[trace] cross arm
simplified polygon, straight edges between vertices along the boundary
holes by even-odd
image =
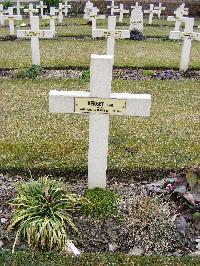
[[[177,19],[173,16],[167,16],[167,21],[176,21]]]
[[[26,13],[31,12],[35,13],[39,13],[39,10],[37,9],[24,9],[25,14]]]
[[[108,111],[108,114],[122,115],[131,116],[140,116],[145,117],[150,116],[151,100],[151,95],[147,94],[140,94],[118,93],[111,93],[110,97],[106,99],[99,98],[100,102],[102,107],[104,102],[108,105],[116,104],[116,109],[120,107],[120,111],[119,113],[115,112],[112,108]],[[75,98],[86,98],[86,102],[91,100],[94,98],[90,96],[90,92],[80,91],[63,91],[51,90],[49,93],[49,111],[53,113],[88,113],[85,111],[81,112],[80,110],[78,111],[75,110]],[[96,97],[94,102],[97,102],[97,106],[99,105]],[[124,110],[121,109],[124,106]]]
[[[55,34],[56,33],[52,30],[41,30],[37,31],[25,30],[17,30],[17,38],[29,38],[33,37],[44,38],[53,38]]]

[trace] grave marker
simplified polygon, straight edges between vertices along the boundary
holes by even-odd
[[[155,6],[154,9],[159,11],[158,12],[157,14],[159,19],[161,16],[162,11],[166,10],[165,9],[165,7],[162,7],[162,3],[159,3],[159,6]]]
[[[3,14],[4,11],[3,8],[3,4],[0,4],[0,26],[4,26],[4,20],[3,16],[4,12]]]
[[[20,1],[21,0],[17,0],[17,4],[15,8],[17,9],[17,15],[20,15],[21,14],[20,9],[24,9],[24,6],[21,6]]]
[[[154,8],[154,4],[150,4],[150,9],[148,10],[144,10],[145,15],[146,14],[149,14],[149,24],[152,24],[153,16],[154,14],[158,14],[158,10],[155,10]]]
[[[40,15],[43,16],[44,14],[44,9],[48,8],[47,7],[47,5],[44,5],[42,0],[41,2],[40,0],[40,4],[35,6],[37,7],[36,8],[40,9]]]
[[[65,6],[64,10],[65,16],[66,18],[68,16],[68,12],[70,8],[71,10],[71,6],[72,5],[68,4],[68,0],[65,0]]]
[[[142,5],[141,7],[137,1],[135,4],[135,6],[131,6],[131,9],[139,9],[137,8],[142,9]]]
[[[99,37],[103,37],[107,38],[107,55],[112,55],[114,59],[115,38],[116,39],[121,39],[130,38],[130,31],[128,30],[117,30],[115,29],[116,25],[116,16],[108,16],[108,29],[95,29],[92,31],[92,35],[94,38]]]
[[[92,16],[89,18],[89,22],[91,19],[92,23],[92,30],[96,29],[96,20],[104,20],[105,19],[105,15],[95,15],[97,16]]]
[[[58,22],[61,24],[63,20],[63,16],[64,8],[65,6],[61,3],[59,3],[59,7],[58,10],[55,11],[58,13]]]
[[[34,15],[32,14],[36,14],[39,13],[39,10],[33,7],[33,3],[32,5],[30,2],[29,7],[28,9],[24,9],[25,14],[26,13],[30,13],[29,14],[30,17]]]
[[[106,7],[109,9],[110,9],[110,15],[113,16],[114,14],[114,10],[119,8],[118,7],[117,5],[116,7],[114,1],[111,1],[111,5]]]
[[[17,20],[22,20],[22,16],[20,15],[14,15],[13,12],[13,7],[8,7],[8,15],[1,15],[0,17],[3,17],[4,22],[6,20],[10,21],[9,22],[9,29],[10,35],[14,35],[15,34],[14,31],[14,21]]]
[[[130,22],[129,30],[132,31],[136,30],[142,32],[143,32],[143,12],[141,8],[134,8],[136,9],[132,9],[131,13]]]
[[[17,30],[17,37],[20,38],[30,38],[31,40],[32,59],[32,64],[39,65],[40,65],[40,55],[39,42],[39,38],[53,38],[55,32],[52,30],[40,30],[39,27],[39,17],[37,16],[34,16],[30,17],[31,30]]]
[[[95,187],[106,188],[106,176],[107,164],[108,146],[109,124],[109,115],[138,116],[146,117],[150,116],[151,100],[151,96],[147,94],[111,93],[111,88],[113,64],[113,57],[110,55],[91,55],[90,74],[91,75],[90,82],[90,92],[78,91],[62,91],[52,90],[49,94],[49,111],[52,113],[67,113],[88,114],[89,118],[89,139],[88,162],[88,186],[90,189]]]
[[[181,56],[180,69],[182,71],[186,71],[188,68],[190,56],[192,41],[193,40],[195,40],[200,41],[200,32],[195,32],[193,31],[194,23],[194,18],[184,18],[185,22],[185,27],[184,32],[177,31],[173,33],[175,34],[173,35],[178,35],[177,38],[178,40],[179,38],[183,39],[183,44]]]
[[[167,17],[167,21],[175,21],[175,25],[174,30],[170,32],[169,39],[173,39],[174,40],[180,37],[179,36],[179,35],[173,33],[179,31],[180,31],[180,27],[182,23],[183,22],[184,22],[186,17],[183,16],[183,13],[180,8],[181,7],[177,8],[175,12],[174,11],[175,17],[173,16],[169,16]]]
[[[114,9],[114,13],[119,13],[119,22],[121,22],[122,24],[123,20],[123,15],[125,14],[129,14],[129,10],[127,10],[123,8],[123,4],[120,3],[120,7],[116,9]]]
[[[44,15],[43,14],[42,19],[49,19],[50,21],[50,30],[54,31],[55,33],[55,21],[57,18],[56,12],[56,8],[54,7],[50,7],[50,14],[48,15]]]

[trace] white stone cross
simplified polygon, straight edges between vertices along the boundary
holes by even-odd
[[[195,40],[200,41],[200,32],[195,32],[193,31],[194,23],[194,18],[184,18],[185,23],[185,27],[184,32],[182,32],[178,31],[173,33],[176,34],[180,37],[177,37],[177,39],[182,38],[183,40],[183,44],[181,56],[180,69],[182,71],[186,71],[188,68],[189,63],[192,40]]]
[[[93,6],[93,2],[92,4],[89,0],[86,4],[84,11],[84,19],[86,19],[90,21],[92,21],[92,19],[90,19],[94,16],[97,16],[99,11],[99,10],[98,8]]]
[[[105,15],[92,15],[94,16],[90,15],[92,16],[88,15],[84,15],[84,19],[89,19],[87,20],[92,21],[92,30],[96,29],[96,20],[104,20],[106,18]]]
[[[110,9],[110,15],[113,16],[114,14],[114,10],[119,8],[118,7],[117,5],[116,7],[114,1],[111,1],[111,5],[106,7],[109,9]]]
[[[109,55],[91,55],[90,74],[90,92],[80,91],[61,91],[53,90],[49,92],[49,112],[54,113],[88,114],[89,118],[89,139],[88,162],[88,185],[89,189],[98,187],[102,188],[106,188],[106,177],[107,163],[108,147],[109,125],[109,115],[133,116],[146,117],[150,116],[151,100],[151,95],[147,94],[112,93],[111,88],[113,64],[113,57]]]
[[[8,20],[9,22],[9,29],[10,35],[14,35],[15,34],[14,31],[14,20],[22,20],[22,16],[20,15],[14,15],[13,12],[13,7],[8,7],[8,15],[0,15],[0,17],[3,17],[3,20]]]
[[[29,7],[28,9],[24,9],[25,14],[26,13],[29,13],[29,16],[33,16],[33,14],[37,13],[35,14],[39,13],[39,10],[33,7],[33,3],[32,5],[30,2]]]
[[[148,10],[144,10],[145,15],[146,14],[149,14],[149,24],[152,24],[153,16],[154,14],[158,14],[158,10],[155,10],[154,8],[154,4],[150,4],[150,9]]]
[[[44,5],[42,0],[41,2],[40,0],[40,4],[35,6],[37,7],[36,8],[40,9],[40,15],[43,16],[44,14],[44,9],[48,8],[47,7],[47,5]]]
[[[174,40],[178,38],[179,40],[179,35],[174,33],[175,32],[180,31],[180,27],[182,22],[184,22],[186,17],[183,16],[183,12],[182,12],[180,7],[178,8],[177,8],[175,12],[174,11],[175,17],[173,16],[169,16],[167,17],[167,21],[175,21],[175,25],[174,30],[170,32],[169,38]]]
[[[137,8],[142,9],[142,5],[141,7],[137,1],[135,4],[135,6],[131,6],[131,9],[139,9]]]
[[[63,19],[63,14],[65,5],[64,5],[61,3],[59,3],[59,7],[58,10],[55,11],[58,13],[58,22],[61,23],[62,23]]]
[[[17,37],[20,38],[31,38],[31,42],[32,58],[32,64],[36,65],[40,65],[40,55],[39,42],[39,38],[53,38],[55,32],[52,30],[40,30],[39,27],[39,17],[37,16],[34,16],[30,17],[31,30],[17,30]]]
[[[162,7],[162,3],[159,3],[159,6],[155,6],[154,9],[154,10],[158,10],[158,13],[157,14],[159,19],[161,16],[162,11],[166,10],[165,9],[165,7]]]
[[[4,12],[3,14],[4,11],[3,8],[3,4],[0,4],[0,26],[4,26],[4,20],[3,16]]]
[[[65,17],[67,17],[69,9],[72,7],[70,6],[72,5],[68,4],[68,0],[65,0],[65,3],[64,7],[65,5],[64,9]]]
[[[136,9],[132,9],[131,13],[130,22],[129,30],[132,31],[136,30],[142,32],[143,32],[143,12],[141,8],[134,8]]]
[[[92,2],[88,1],[87,1],[85,5],[84,12],[84,14],[89,15],[92,10],[94,6]]]
[[[17,4],[15,8],[17,9],[17,15],[20,15],[21,14],[20,9],[24,9],[24,6],[21,6],[20,1],[21,0],[17,0]]]
[[[116,25],[116,16],[108,16],[108,29],[95,29],[92,31],[92,35],[94,38],[99,37],[103,37],[107,38],[107,55],[112,55],[114,59],[115,40],[116,39],[121,39],[130,38],[130,31],[128,30],[117,30],[115,29]]]
[[[119,17],[119,22],[123,22],[123,15],[125,14],[129,14],[129,10],[127,10],[123,8],[123,4],[120,3],[120,7],[116,9],[114,9],[114,13],[119,13],[120,14]]]
[[[55,21],[58,17],[56,14],[56,8],[54,7],[50,7],[50,14],[48,15],[44,15],[43,14],[42,19],[49,19],[50,21],[50,30],[54,31],[55,33]]]
[[[185,8],[185,3],[182,3],[179,7],[182,13],[182,16],[188,16],[189,12],[189,8]]]

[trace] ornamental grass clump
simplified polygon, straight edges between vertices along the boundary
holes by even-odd
[[[84,199],[76,196],[76,195],[67,193],[64,188],[64,184],[59,181],[49,179],[46,177],[42,177],[36,181],[32,180],[28,182],[20,184],[17,188],[17,195],[11,204],[15,208],[9,229],[18,226],[18,228],[13,246],[13,252],[18,241],[19,241],[21,237],[27,238],[28,246],[35,249],[46,249],[50,250],[56,247],[57,250],[62,250],[65,248],[67,240],[68,240],[67,231],[68,226],[71,226],[77,233],[78,231],[72,219],[72,212],[79,208],[79,206]]]

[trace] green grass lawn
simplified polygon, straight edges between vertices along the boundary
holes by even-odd
[[[116,66],[138,67],[155,69],[156,68],[179,68],[181,51],[182,49],[182,41],[175,42],[173,41],[152,40],[140,41],[142,42],[127,40],[116,40],[115,61]],[[90,62],[90,56],[92,53],[99,54],[106,54],[106,40],[45,40],[40,41],[41,55],[41,64],[45,67],[64,68],[68,66],[79,66],[88,67]],[[31,52],[30,41],[5,41],[0,42],[0,68],[16,68],[27,67],[31,65]],[[200,47],[199,42],[193,40],[191,58],[189,67],[194,68],[200,68],[200,59],[199,55],[200,51]]]
[[[84,24],[86,25],[78,25],[60,26],[56,26],[56,36],[62,37],[75,36],[91,36],[92,34],[92,28],[90,25]],[[172,28],[170,27],[150,27],[146,26],[145,28],[144,26],[144,36],[147,37],[165,37],[165,38],[169,36],[169,33]],[[0,37],[4,37],[9,35],[9,28],[7,27],[3,27],[1,28],[0,29]],[[98,23],[96,28],[107,28],[107,25],[103,25],[103,23]],[[116,29],[129,29],[128,25],[126,26],[117,26]],[[43,23],[42,23],[40,27],[40,29],[48,29],[49,27]],[[16,31],[22,29],[30,29],[27,27],[22,27],[24,28],[16,27],[15,30],[15,34],[16,36]]]
[[[75,18],[73,17],[69,18],[71,17],[63,19],[63,23],[67,24],[67,26],[60,26],[58,22],[56,27],[57,35],[58,36],[91,36],[91,26],[86,24],[88,22],[81,17]],[[157,19],[154,20],[152,25],[148,25],[148,21],[146,17],[144,20],[144,35],[147,37],[168,37],[169,35],[170,30],[172,30],[174,26],[174,22],[168,22],[165,18],[159,19],[161,20]],[[5,20],[5,27],[1,27],[0,30],[0,36],[4,37],[9,35],[8,24],[7,20],[6,22]],[[117,26],[118,29],[128,29],[129,25],[129,18],[125,17],[124,19],[123,26]],[[100,28],[107,28],[107,21],[105,20],[98,20],[97,23],[97,27]],[[40,19],[40,28],[43,29],[41,28],[47,29],[49,25],[49,20],[44,20]],[[28,26],[29,22],[30,21],[26,18],[22,20],[24,21],[16,21],[15,23],[16,27],[15,34],[17,29],[23,29],[18,26],[22,23],[22,22],[27,24]],[[200,21],[199,20],[195,20],[196,25],[200,25]],[[196,28],[195,31],[199,31]],[[25,29],[29,29],[27,28],[22,28]]]
[[[129,256],[122,254],[84,254],[78,258],[70,256],[66,256],[55,254],[51,252],[47,253],[48,252],[17,252],[14,254],[10,254],[10,252],[0,252],[0,265],[13,266],[21,266],[25,265],[36,266],[53,266],[57,265],[62,266],[72,266],[76,265],[81,266],[93,266],[97,265],[101,266],[116,265],[120,266],[124,265],[131,266],[133,265],[138,266],[142,266],[146,265],[151,266],[169,265],[178,266],[196,266],[200,264],[199,257],[194,257],[186,256],[182,257],[162,256]]]
[[[88,127],[88,120],[87,116],[56,114],[49,114],[48,109],[48,93],[51,89],[68,90],[84,90],[88,88],[89,84],[83,81],[71,79],[47,80],[12,80],[0,80],[1,110],[0,122],[1,126],[0,139],[0,170],[5,169],[9,170],[14,169],[25,171],[29,169],[43,169],[47,172],[56,171],[83,173],[87,173]],[[155,169],[168,170],[194,166],[199,164],[198,156],[199,146],[199,124],[198,120],[199,110],[199,81],[132,81],[114,80],[112,90],[116,92],[147,93],[152,94],[152,108],[150,118],[110,117],[110,129],[109,146],[108,169],[114,171],[144,169],[150,170]]]

